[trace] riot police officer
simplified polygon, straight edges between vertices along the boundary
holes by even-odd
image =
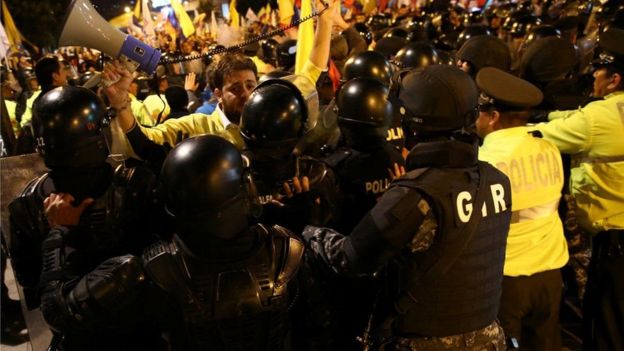
[[[402,115],[407,142],[413,145],[406,162],[408,173],[393,182],[376,205],[358,224],[348,237],[328,228],[306,227],[303,234],[311,249],[336,273],[348,275],[368,275],[385,270],[386,278],[370,323],[371,329],[364,334],[364,340],[386,350],[453,350],[460,349],[479,350],[494,344],[503,349],[504,337],[496,319],[499,304],[506,238],[511,216],[510,185],[508,178],[489,164],[478,161],[477,139],[465,130],[475,120],[478,92],[471,78],[455,66],[435,65],[402,74],[391,96],[394,112]]]
[[[339,221],[333,226],[341,232],[350,232],[364,215],[371,209],[392,180],[389,174],[389,170],[393,170],[396,165],[403,166],[404,162],[401,153],[386,140],[387,131],[392,120],[392,106],[388,99],[388,89],[380,81],[370,78],[355,78],[345,83],[337,93],[336,100],[339,127],[346,144],[324,160],[335,170],[339,181],[339,185],[342,196],[342,215]]]
[[[303,257],[303,245],[290,231],[278,226],[270,227],[255,223],[260,205],[257,201],[254,185],[243,158],[234,145],[217,136],[199,136],[184,141],[170,152],[163,166],[162,183],[167,210],[175,216],[176,234],[170,243],[161,242],[149,248],[143,255],[144,267],[150,280],[166,294],[166,298],[153,308],[160,308],[162,302],[171,301],[172,318],[165,320],[166,329],[172,331],[172,347],[177,350],[282,350],[288,329],[288,311],[294,301],[294,291],[290,285]]]
[[[290,229],[299,228],[310,219],[308,215],[314,211],[319,221],[326,223],[334,212],[336,200],[336,188],[333,174],[324,163],[310,157],[300,156],[295,149],[303,135],[315,122],[308,100],[304,98],[297,86],[285,79],[266,80],[256,88],[245,105],[241,116],[240,133],[244,141],[246,153],[250,159],[252,172],[256,181],[260,202],[264,207],[263,221],[268,224],[281,224]]]
[[[341,195],[341,217],[330,226],[340,232],[349,233],[375,204],[392,180],[389,171],[404,165],[404,160],[400,152],[386,140],[387,131],[393,116],[391,103],[387,100],[388,90],[379,80],[368,78],[354,78],[345,83],[337,93],[336,100],[338,123],[346,144],[324,159],[335,171],[338,178]],[[331,309],[333,326],[333,350],[359,350],[362,346],[355,340],[365,328],[370,310],[361,306],[373,303],[378,281],[371,279],[333,279],[326,277],[329,281],[327,290],[331,291],[329,301],[332,305]]]
[[[338,118],[336,114],[336,108],[335,99],[332,99],[321,113],[317,124],[310,132],[306,134],[300,145],[303,145],[302,153],[317,157],[322,157],[327,155],[340,146],[344,146],[344,142],[341,138],[340,130],[338,126]],[[359,78],[366,77],[376,79],[389,88],[394,70],[391,62],[378,52],[372,51],[365,51],[350,57],[346,62],[344,68],[344,74],[341,79],[342,83],[354,78]],[[399,124],[397,128],[392,128],[388,130],[387,140],[393,142],[400,149],[403,144],[402,132]]]
[[[152,333],[142,327],[131,326],[129,334],[110,328],[98,328],[80,322],[81,315],[72,310],[64,294],[81,277],[88,273],[109,257],[125,253],[140,253],[146,245],[155,240],[152,235],[159,232],[156,228],[167,228],[157,221],[165,216],[155,216],[152,192],[155,186],[155,176],[143,167],[127,169],[122,166],[115,169],[106,161],[109,153],[103,131],[106,114],[103,103],[92,91],[80,87],[64,86],[52,90],[40,97],[33,117],[33,133],[37,141],[37,148],[50,171],[30,182],[17,199],[10,204],[11,236],[9,249],[17,280],[24,288],[28,310],[36,309],[40,305],[45,319],[57,335],[63,335],[63,347],[70,350],[118,348],[124,345],[140,348],[153,346],[141,341],[142,332]],[[54,235],[48,236],[50,226],[43,216],[50,202],[84,213],[78,222],[76,216],[61,219],[59,225],[72,226],[72,231],[66,235],[64,230]]]

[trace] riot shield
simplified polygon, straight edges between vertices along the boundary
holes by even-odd
[[[9,203],[19,195],[29,181],[41,175],[47,171],[42,159],[38,154],[29,154],[18,156],[0,158],[0,228],[2,228],[2,233],[9,233],[10,229],[8,207]],[[24,301],[24,295],[20,286],[16,283],[22,306],[22,309],[30,338],[31,348],[34,351],[45,351],[50,344],[52,335],[44,320],[41,312],[39,308],[30,311],[26,309]],[[10,245],[9,236],[5,234],[6,243]]]

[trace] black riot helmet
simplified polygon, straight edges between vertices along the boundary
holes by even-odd
[[[365,39],[367,46],[371,44],[373,39],[373,35],[372,33],[364,23],[357,23],[354,25],[354,29]]]
[[[336,104],[339,127],[349,146],[355,149],[365,149],[381,145],[386,139],[388,127],[392,121],[392,106],[388,99],[388,87],[378,80],[370,78],[356,78],[345,82],[336,94]]]
[[[49,91],[39,98],[33,116],[32,124],[33,134],[36,139],[37,149],[44,159],[46,166],[51,169],[59,167],[87,168],[100,166],[104,163],[109,153],[102,130],[106,117],[106,112],[104,104],[96,94],[90,90],[82,87],[62,86]]]
[[[258,85],[254,90],[245,104],[241,116],[240,131],[248,150],[255,155],[261,153],[265,154],[272,153],[271,157],[284,157],[291,154],[295,145],[305,131],[308,114],[306,101],[294,84],[282,79],[270,79]]]
[[[420,69],[401,72],[391,90],[389,97],[393,105],[393,110],[396,118],[401,118],[407,146],[412,148],[418,139],[439,135],[449,135],[468,127],[475,122],[479,93],[474,81],[464,72],[457,67],[445,65],[432,65]]]
[[[273,79],[278,79],[283,78],[287,76],[292,75],[292,73],[286,71],[280,70],[274,70],[272,71],[267,73],[263,75],[258,79],[258,83],[260,84],[268,80]]]
[[[516,20],[511,26],[509,32],[512,37],[519,38],[524,37],[528,33],[529,33],[532,28],[537,26],[541,24],[541,20],[533,14],[529,14],[521,17]]]
[[[271,38],[270,38],[260,41],[260,48],[258,52],[258,57],[263,61],[272,65],[277,66],[277,52],[279,44],[277,41]]]
[[[368,18],[366,24],[369,29],[374,32],[389,27],[391,23],[391,19],[388,17],[380,14],[376,14]]]
[[[550,37],[557,37],[561,39],[562,35],[561,31],[554,26],[550,25],[541,25],[531,28],[525,39],[523,43],[523,48],[528,48],[532,44],[538,40],[543,38]]]
[[[486,26],[474,24],[467,27],[460,33],[456,45],[457,50],[467,41],[471,38],[482,35],[491,35],[490,30]]]
[[[408,33],[405,29],[398,27],[388,30],[383,36],[384,38],[397,37],[405,39],[407,39],[408,35]]]
[[[366,51],[353,56],[347,60],[344,66],[344,80],[348,80],[359,77],[368,77],[377,79],[389,87],[393,73],[391,63],[380,53],[373,51]]]
[[[510,50],[506,43],[497,37],[491,36],[477,36],[468,40],[458,51],[456,57],[459,60],[468,62],[471,67],[471,75],[475,76],[481,68],[492,66],[508,72],[511,66],[511,55]]]
[[[175,217],[178,229],[177,235],[192,253],[201,254],[211,236],[226,239],[233,238],[246,228],[251,214],[251,199],[254,187],[241,154],[235,146],[221,137],[213,135],[203,135],[184,140],[171,150],[163,164],[161,175],[162,189],[167,211]]]
[[[295,65],[296,58],[297,42],[296,40],[286,40],[278,46],[276,54],[277,54],[277,62],[279,67],[286,70]]]
[[[413,43],[409,43],[398,52],[394,59],[395,63],[402,69],[411,68],[418,68],[439,63],[438,54],[432,45],[424,42],[417,42]]]
[[[462,23],[464,27],[468,27],[477,24],[482,23],[484,20],[484,15],[481,10],[481,9],[476,8],[469,11],[462,15]]]

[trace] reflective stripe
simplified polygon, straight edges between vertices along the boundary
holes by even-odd
[[[560,199],[558,199],[549,203],[536,206],[512,212],[511,220],[511,224],[523,222],[547,217],[551,215],[557,211]]]
[[[579,163],[603,163],[620,162],[624,161],[624,156],[609,156],[607,157],[585,157],[581,159],[580,159]]]

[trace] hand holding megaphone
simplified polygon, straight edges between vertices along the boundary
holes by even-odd
[[[109,101],[110,106],[118,110],[128,107],[130,100],[128,96],[129,87],[133,80],[133,78],[130,72],[122,62],[116,60],[111,63],[106,64],[102,73],[102,81],[104,86],[103,91]]]

